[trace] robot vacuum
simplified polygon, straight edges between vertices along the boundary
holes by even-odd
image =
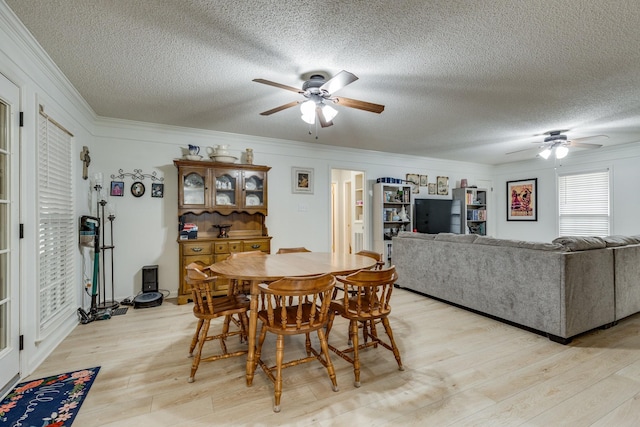
[[[159,292],[155,292],[145,292],[133,298],[133,304],[134,308],[144,308],[155,307],[161,305],[163,301],[163,294]]]

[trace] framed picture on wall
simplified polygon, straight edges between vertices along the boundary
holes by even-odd
[[[440,195],[448,195],[449,185],[449,177],[439,176],[437,178],[437,194]]]
[[[153,182],[152,187],[151,197],[162,198],[163,198],[164,186],[164,184],[158,183],[154,183]]]
[[[110,192],[110,196],[123,196],[124,192],[124,182],[118,181],[111,181]]]
[[[437,194],[437,190],[436,183],[428,183],[428,194],[431,195],[435,195]]]
[[[420,187],[427,187],[428,185],[428,176],[426,175],[420,175]]]
[[[299,194],[313,194],[313,177],[314,171],[312,168],[292,167],[292,192]]]
[[[537,221],[537,178],[513,181],[507,181],[507,221]]]

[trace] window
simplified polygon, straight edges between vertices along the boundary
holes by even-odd
[[[558,176],[559,212],[559,236],[608,236],[610,232],[609,170],[596,172],[562,175]]]
[[[38,197],[39,287],[40,335],[48,328],[54,326],[61,317],[69,314],[69,310],[75,310],[74,289],[74,267],[75,247],[74,243],[75,229],[72,176],[72,135],[44,114],[41,107],[38,123]]]

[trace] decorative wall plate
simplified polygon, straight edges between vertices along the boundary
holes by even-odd
[[[145,192],[145,187],[143,183],[141,182],[134,182],[131,187],[131,192],[133,196],[137,197],[141,197]]]

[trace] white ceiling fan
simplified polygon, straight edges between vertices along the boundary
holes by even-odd
[[[551,130],[540,135],[547,135],[542,143],[535,141],[535,143],[540,145],[534,149],[527,149],[519,150],[507,153],[507,155],[525,151],[535,150],[538,151],[537,155],[547,160],[553,153],[557,159],[561,159],[567,156],[569,149],[573,147],[577,148],[592,149],[602,148],[601,144],[586,143],[582,141],[600,138],[608,138],[608,135],[595,135],[586,137],[570,139],[564,134],[570,130]]]

